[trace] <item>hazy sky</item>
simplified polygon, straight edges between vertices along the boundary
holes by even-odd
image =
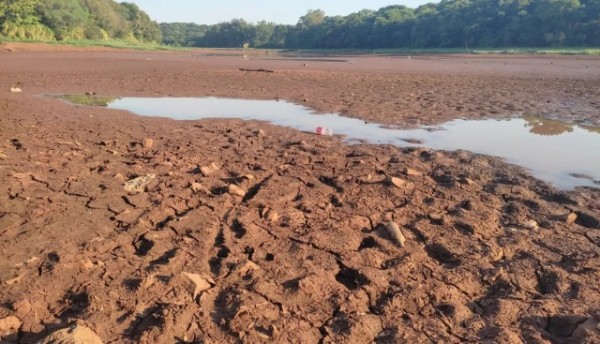
[[[426,3],[439,2],[439,0],[374,0],[370,1],[348,0],[290,0],[286,1],[282,0],[191,0],[126,0],[137,4],[143,10],[149,14],[152,19],[161,22],[194,22],[200,24],[213,24],[237,18],[242,18],[248,21],[255,22],[262,20],[283,24],[296,24],[300,16],[304,15],[310,9],[320,9],[325,11],[328,16],[345,15],[364,9],[377,9],[390,5],[404,5],[414,8]]]

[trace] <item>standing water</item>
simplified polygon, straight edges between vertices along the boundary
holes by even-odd
[[[548,181],[560,188],[569,189],[579,186],[600,187],[600,129],[596,127],[573,125],[536,116],[498,120],[454,120],[435,127],[405,130],[332,114],[314,114],[306,107],[283,101],[271,101],[216,98],[121,98],[109,103],[108,108],[126,110],[144,116],[167,117],[179,120],[193,120],[211,118],[240,118],[246,120],[268,121],[273,124],[313,132],[318,127],[330,128],[335,134],[342,134],[350,141],[359,140],[377,144],[412,145],[416,142],[421,146],[443,150],[464,150],[503,158],[507,161],[527,168],[537,178]]]

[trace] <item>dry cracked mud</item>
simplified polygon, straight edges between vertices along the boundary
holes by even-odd
[[[453,92],[469,94],[463,105],[485,114],[494,101],[485,97],[507,79],[518,96],[505,98],[506,103],[520,104],[520,96],[542,112],[533,93],[560,94],[562,85],[578,85],[574,100],[590,112],[578,113],[590,122],[598,121],[597,100],[599,60],[559,59],[566,66],[553,76],[544,63],[536,75],[519,75],[519,68],[488,67],[494,61],[513,58],[480,58],[472,71],[454,58],[408,73],[370,67],[374,60],[357,58],[340,70],[326,64],[306,67],[296,61],[250,61],[219,57],[201,59],[171,52],[146,61],[146,52],[0,52],[0,86],[22,81],[24,93],[0,92],[0,342],[33,343],[51,333],[78,323],[90,328],[106,343],[402,343],[406,342],[573,343],[600,343],[600,192],[594,188],[562,191],[531,177],[525,170],[493,158],[462,151],[448,152],[383,145],[345,145],[339,138],[318,136],[253,121],[231,120],[178,121],[143,117],[96,107],[75,107],[37,94],[95,91],[100,94],[171,95],[275,96],[292,100],[307,97],[309,105],[324,111],[335,111],[343,88],[366,96],[349,112],[368,120],[381,120],[383,111],[389,123],[413,125],[412,119],[389,111],[390,101],[377,101],[382,78],[407,86],[414,80],[436,80]],[[407,104],[420,110],[419,124],[442,121],[430,104]],[[402,248],[385,229],[389,220],[396,222],[407,240]],[[275,69],[267,75],[238,71],[238,67]],[[522,92],[542,79],[545,83],[526,97]],[[134,189],[125,190],[126,182],[140,177]],[[586,64],[595,66],[592,73],[578,73]],[[469,80],[479,80],[480,91],[469,87]]]

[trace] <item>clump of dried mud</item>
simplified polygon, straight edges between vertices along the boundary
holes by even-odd
[[[464,342],[535,343],[556,342],[600,342],[600,256],[600,193],[596,190],[561,191],[530,177],[525,171],[492,158],[468,153],[371,145],[344,145],[339,139],[312,135],[253,121],[229,120],[177,121],[139,117],[103,109],[71,107],[55,99],[36,98],[26,94],[0,94],[0,253],[0,337],[7,343],[32,343],[55,331],[77,323],[90,328],[105,342],[180,342],[233,343],[281,342],[323,343]],[[389,234],[385,224],[396,222],[406,239],[403,247]],[[60,82],[63,71],[52,71]]]

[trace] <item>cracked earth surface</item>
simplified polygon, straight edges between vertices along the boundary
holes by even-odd
[[[280,87],[288,99],[311,92],[329,74],[344,87],[370,95],[381,77],[401,83],[404,75],[380,71],[327,70],[318,66],[309,71],[290,69],[267,76],[236,71],[240,62],[207,66],[173,55],[160,65],[131,66],[141,53],[57,52],[49,53],[2,53],[1,85],[22,79],[24,94],[0,93],[0,334],[2,343],[32,343],[52,332],[78,322],[92,328],[105,343],[271,343],[400,343],[405,342],[600,343],[600,191],[592,189],[562,191],[529,176],[524,170],[494,158],[468,153],[374,145],[346,145],[335,137],[323,137],[252,121],[230,120],[177,121],[136,116],[123,112],[91,107],[73,107],[55,99],[41,98],[36,94],[95,91],[107,94],[143,86],[121,78],[145,80],[167,70],[159,84],[135,91],[137,95],[177,94],[214,88],[217,95],[247,96],[251,90],[231,90],[241,84],[255,84],[259,98],[268,98],[269,88]],[[397,245],[384,226],[391,220],[398,224],[407,240],[404,247]],[[323,110],[338,97],[333,91],[307,100]],[[356,109],[366,117],[386,106],[370,99]],[[563,76],[571,82],[598,83],[587,74]],[[212,86],[207,78],[190,79],[190,72],[222,77]],[[145,176],[137,190],[126,191],[125,182]],[[410,120],[401,115],[389,121],[409,124]],[[494,82],[506,77],[519,85],[518,78],[502,74]],[[458,83],[461,74],[443,76]],[[189,88],[179,93],[182,78]],[[421,104],[423,114],[433,109]],[[19,320],[11,329],[8,319]],[[435,115],[420,122],[437,121]],[[403,183],[389,183],[392,176]],[[424,71],[423,79],[434,78]]]

